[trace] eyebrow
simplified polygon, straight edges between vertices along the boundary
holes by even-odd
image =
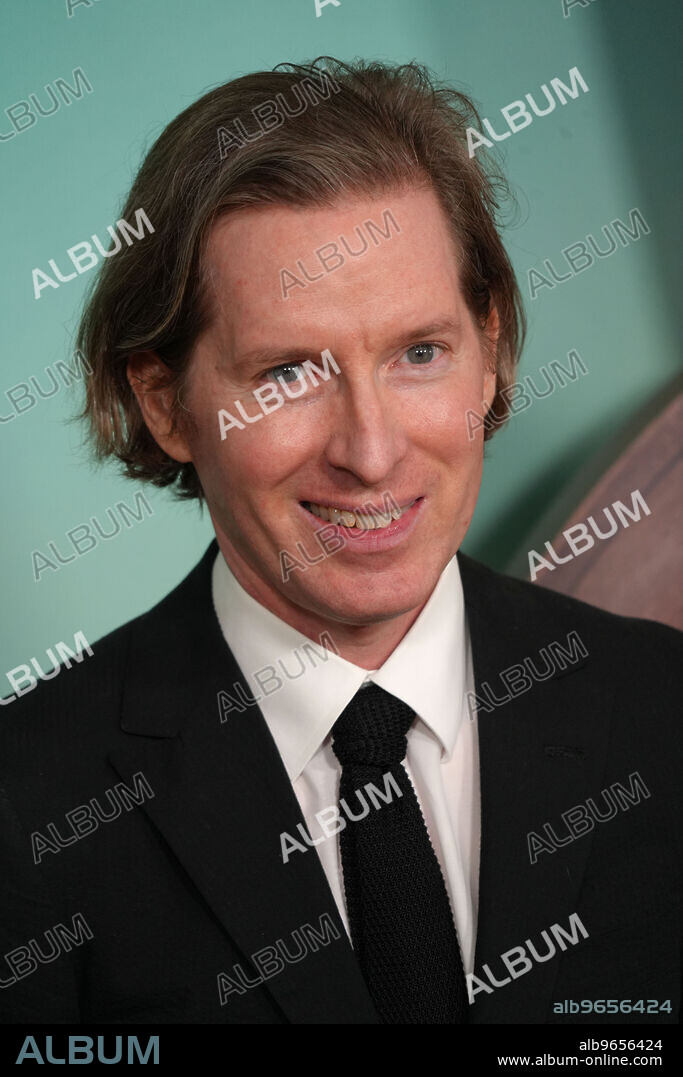
[[[288,349],[266,348],[253,350],[237,357],[235,365],[241,368],[255,366],[272,367],[309,361],[319,363],[322,351],[303,347],[293,347]],[[426,341],[435,336],[447,333],[458,333],[462,327],[461,322],[448,317],[441,317],[430,323],[403,331],[383,346],[390,351],[409,342]]]
[[[305,361],[320,362],[321,356],[321,351],[302,347],[295,347],[288,349],[257,349],[237,357],[235,364],[238,368],[253,367],[257,366],[266,368],[304,362]]]
[[[460,331],[462,327],[462,322],[448,317],[442,317],[426,325],[416,327],[405,333],[401,333],[389,346],[390,348],[397,347],[408,340],[427,340],[431,337],[447,333],[456,333]]]

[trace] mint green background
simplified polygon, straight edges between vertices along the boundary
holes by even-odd
[[[210,87],[243,73],[324,53],[401,61],[418,59],[471,93],[500,131],[500,108],[578,65],[590,91],[501,143],[506,171],[519,197],[520,214],[504,235],[526,297],[526,271],[549,257],[558,267],[561,249],[638,206],[652,233],[527,305],[531,330],[519,373],[531,373],[575,347],[590,373],[520,415],[490,443],[479,506],[464,548],[496,567],[504,567],[521,542],[540,543],[551,536],[552,505],[575,476],[671,380],[678,366],[676,340],[678,299],[676,213],[681,160],[675,143],[680,105],[679,64],[680,17],[674,0],[597,0],[563,18],[561,0],[347,0],[316,18],[314,0],[100,0],[67,16],[64,1],[2,4],[0,131],[11,130],[3,110],[33,92],[45,100],[43,86],[81,66],[95,91],[0,145],[3,184],[0,306],[4,341],[1,369],[2,414],[9,414],[3,391],[61,359],[69,360],[88,273],[34,300],[30,271],[54,258],[63,266],[65,249],[114,222],[143,153],[167,122]],[[73,392],[64,391],[0,428],[5,519],[2,554],[3,629],[0,674],[82,629],[90,642],[147,608],[181,579],[199,557],[212,534],[208,517],[151,487],[146,494],[156,514],[57,571],[33,581],[30,552],[54,539],[63,551],[65,532],[124,498],[130,504],[137,485],[89,464],[78,427],[65,424],[78,402]]]

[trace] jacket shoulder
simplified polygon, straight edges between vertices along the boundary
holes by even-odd
[[[16,751],[31,753],[40,744],[54,747],[58,757],[67,750],[70,742],[77,743],[88,736],[88,731],[117,720],[124,672],[132,631],[141,618],[136,618],[81,650],[74,657],[68,656],[44,682],[32,671],[33,684],[24,686],[23,693],[6,704],[0,725],[0,756],[5,760]]]
[[[493,619],[498,623],[504,621],[511,636],[529,640],[531,645],[547,643],[574,631],[583,639],[590,640],[592,652],[602,657],[613,668],[621,666],[624,675],[642,671],[646,665],[662,670],[665,680],[680,679],[683,668],[683,632],[656,621],[620,615],[595,607],[583,601],[543,587],[537,584],[502,574],[462,554],[458,554],[468,614],[484,621]]]
[[[144,670],[146,655],[164,647],[164,634],[169,624],[182,622],[189,608],[204,601],[216,547],[213,543],[198,565],[192,569],[186,578],[152,608],[104,636],[59,667],[59,673],[44,682],[32,673],[37,682],[20,696],[5,703],[0,724],[0,759],[4,770],[5,759],[35,754],[47,759],[48,751],[54,751],[53,758],[61,758],[69,748],[79,752],[118,729],[127,672],[133,658],[137,670]],[[173,664],[174,654],[168,653],[168,662]]]

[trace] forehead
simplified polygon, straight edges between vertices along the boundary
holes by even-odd
[[[260,206],[236,211],[216,223],[208,239],[205,263],[207,286],[214,316],[213,328],[232,350],[295,346],[304,342],[321,349],[358,338],[378,346],[384,334],[395,333],[398,321],[424,324],[430,313],[448,313],[457,319],[467,315],[459,281],[458,258],[447,218],[431,188],[413,189],[345,198],[330,207]]]

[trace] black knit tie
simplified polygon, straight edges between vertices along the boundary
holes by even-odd
[[[461,956],[446,888],[411,781],[401,763],[407,752],[406,736],[415,714],[406,704],[373,683],[357,692],[333,727],[333,749],[342,766],[340,785],[341,816],[348,821],[339,835],[347,910],[354,949],[381,1021],[390,1024],[465,1023],[467,1011],[467,995]],[[362,816],[365,804],[371,805],[368,814],[353,823],[348,815]],[[373,797],[367,787],[370,782],[377,791]]]

